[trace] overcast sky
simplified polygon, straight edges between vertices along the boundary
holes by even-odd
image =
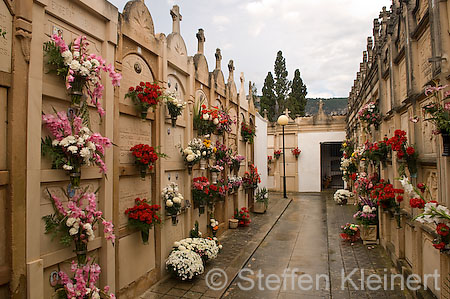
[[[238,85],[240,72],[245,72],[245,79],[256,83],[259,95],[268,71],[272,71],[277,51],[282,49],[291,81],[295,69],[299,69],[303,80],[308,87],[308,97],[347,97],[362,60],[362,51],[366,49],[367,37],[372,35],[373,19],[378,17],[383,6],[389,7],[392,0],[177,0],[144,0],[153,18],[156,34],[161,32],[167,35],[172,31],[172,21],[169,11],[174,4],[179,5],[182,16],[181,33],[185,41],[190,56],[197,52],[197,40],[195,36],[199,28],[204,28],[206,37],[205,52],[210,70],[215,66],[214,50],[219,47],[222,51],[222,69],[226,79],[228,75],[227,65],[232,58],[236,69],[235,80]],[[126,0],[110,0],[122,12]]]

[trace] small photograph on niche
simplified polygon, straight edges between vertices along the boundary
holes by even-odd
[[[50,275],[50,284],[52,287],[56,287],[59,283],[60,279],[58,271],[53,271]]]

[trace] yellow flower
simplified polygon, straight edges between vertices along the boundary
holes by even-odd
[[[345,148],[347,145],[347,143],[344,142],[343,145]]]
[[[217,152],[217,148],[215,146],[213,149],[214,154],[215,153]]]

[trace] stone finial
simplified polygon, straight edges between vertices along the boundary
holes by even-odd
[[[267,109],[264,109],[263,111],[263,115],[264,119],[268,120],[267,113],[268,115]]]
[[[204,44],[206,40],[204,33],[204,30],[200,28],[199,30],[198,28],[198,34],[197,32],[196,36],[198,40],[198,53],[200,54],[204,54]]]
[[[174,5],[172,9],[171,8],[170,13],[172,17],[173,22],[173,26],[172,33],[180,33],[180,21],[182,21],[182,16],[180,13],[179,7],[178,5]]]
[[[368,56],[367,55],[367,51],[363,51],[363,63],[365,63],[369,60],[367,60]]]
[[[367,40],[367,50],[369,51],[373,49],[373,41],[372,37],[368,37]]]
[[[229,81],[231,81],[234,77],[234,72],[235,68],[234,65],[234,61],[232,60],[230,60],[228,64],[229,76]]]
[[[218,47],[216,50],[215,56],[216,60],[216,69],[219,70],[221,69],[221,62],[222,58],[221,51]]]
[[[285,115],[289,117],[289,113],[290,113],[292,112],[288,110],[290,109],[286,108],[284,112]]]

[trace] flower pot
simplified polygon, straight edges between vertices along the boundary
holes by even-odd
[[[254,204],[253,208],[253,212],[255,213],[262,214],[266,212],[266,206],[264,202],[260,201],[256,201]]]
[[[171,116],[171,123],[172,127],[176,127],[177,117],[178,116]]]
[[[235,229],[237,228],[239,223],[237,219],[229,219],[229,228],[231,229]]]
[[[70,172],[69,174],[71,187],[72,189],[76,189],[80,188],[81,176],[81,172],[80,167],[74,167]]]
[[[148,245],[149,243],[148,244],[149,234],[149,230],[141,230],[141,237],[144,245]]]
[[[200,168],[201,170],[205,170],[207,162],[206,159],[202,158],[200,161]]]
[[[217,183],[218,173],[219,172],[211,172],[211,182],[212,184],[216,184]]]
[[[377,225],[362,225],[360,229],[361,233],[360,232],[361,240],[362,238],[364,244],[376,244],[378,243],[377,238]]]
[[[175,226],[177,225],[178,221],[177,215],[171,215],[172,225]]]
[[[147,165],[141,165],[139,166],[140,170],[140,176],[142,181],[145,181],[147,172],[147,167],[148,169]]]
[[[141,116],[141,120],[144,122],[145,122],[147,117],[148,112],[147,110],[145,111],[141,111],[140,116]]]
[[[441,134],[443,143],[443,149],[442,156],[450,156],[450,134],[444,133]]]

